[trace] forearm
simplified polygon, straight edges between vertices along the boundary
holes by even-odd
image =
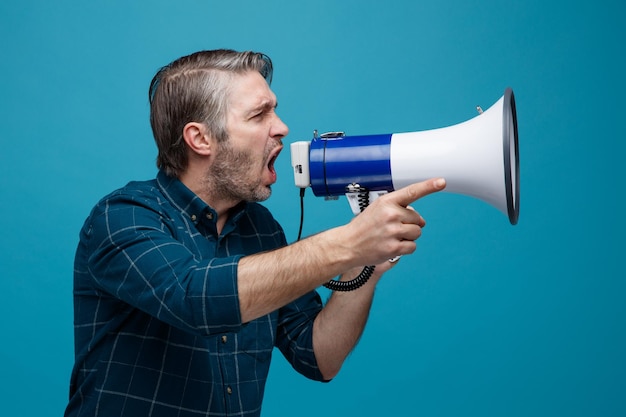
[[[367,321],[373,298],[375,287],[382,273],[379,268],[365,285],[356,290],[348,292],[334,292],[323,309],[315,320],[313,330],[313,346],[319,369],[326,380],[332,379],[339,371],[345,359],[357,343],[362,334]],[[356,269],[348,272],[345,277],[349,279],[357,275],[360,271]]]
[[[238,292],[242,321],[247,322],[271,312],[283,306],[354,266],[357,256],[347,242],[346,231],[343,227],[324,232],[283,248],[242,258],[238,267]]]

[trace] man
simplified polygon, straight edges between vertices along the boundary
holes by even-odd
[[[103,198],[94,208],[81,231],[76,255],[74,285],[76,362],[72,373],[67,416],[259,416],[273,346],[277,346],[296,370],[311,379],[327,381],[334,377],[364,329],[376,284],[394,256],[412,253],[425,221],[407,205],[420,197],[444,188],[443,180],[429,180],[381,197],[348,224],[288,245],[281,227],[259,202],[268,198],[276,176],[274,164],[289,130],[276,114],[277,99],[269,87],[273,67],[268,57],[258,53],[221,50],[199,52],[176,60],[158,71],[150,86],[150,119],[158,150],[158,177],[151,181],[133,182]],[[349,280],[365,265],[377,265],[376,271],[368,283],[354,292],[333,294],[324,307],[315,288],[341,273]]]

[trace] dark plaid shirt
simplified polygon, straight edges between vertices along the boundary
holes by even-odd
[[[216,228],[217,213],[179,181],[160,172],[155,180],[131,183],[105,197],[95,207],[82,228],[74,267],[75,339],[76,362],[72,373],[67,416],[259,416],[273,347],[277,346],[297,371],[312,379],[322,380],[312,349],[312,322],[322,307],[319,295],[313,292],[266,316],[248,323],[241,323],[237,284],[237,264],[242,256],[277,248],[286,245],[284,233],[267,209],[256,203],[242,204],[234,209],[219,237]]]

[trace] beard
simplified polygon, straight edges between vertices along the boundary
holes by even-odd
[[[234,150],[227,139],[220,143],[215,161],[209,168],[207,178],[207,184],[210,194],[219,199],[237,203],[241,201],[252,202],[266,201],[271,195],[271,186],[264,185],[260,174],[255,176],[255,169],[259,164],[250,152]],[[262,163],[266,162],[274,146],[270,142],[264,151]]]

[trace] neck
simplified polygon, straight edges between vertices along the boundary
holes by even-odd
[[[230,210],[241,202],[235,201],[227,197],[218,195],[213,190],[210,180],[206,178],[206,173],[200,172],[195,172],[191,169],[187,169],[178,179],[208,205],[216,211],[218,217],[216,223],[218,234],[221,232],[228,218]]]

